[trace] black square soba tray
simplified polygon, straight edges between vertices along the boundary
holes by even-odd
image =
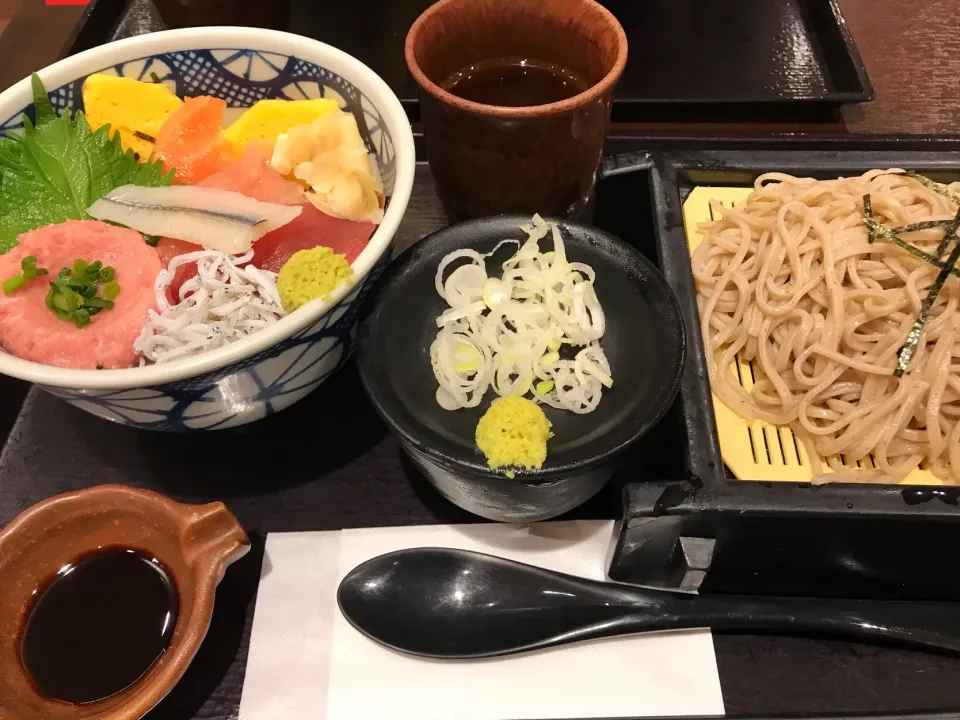
[[[697,186],[750,188],[758,175],[773,171],[823,179],[860,174],[872,168],[908,168],[945,182],[960,180],[960,141],[947,138],[880,138],[855,138],[722,140],[718,139],[649,139],[623,142],[648,148],[609,157],[603,169],[607,191],[598,199],[597,222],[636,242],[644,222],[652,222],[659,265],[679,297],[688,336],[688,359],[675,423],[686,430],[685,473],[676,479],[642,476],[624,489],[624,513],[608,574],[617,580],[712,592],[903,598],[956,598],[960,592],[960,564],[948,548],[960,532],[960,488],[945,486],[842,484],[813,485],[806,483],[769,481],[737,481],[722,460],[701,335],[682,205]]]

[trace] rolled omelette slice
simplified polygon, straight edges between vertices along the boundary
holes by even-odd
[[[123,148],[132,150],[142,159],[149,158],[153,151],[153,142],[167,118],[184,103],[163,83],[143,82],[131,78],[102,74],[93,74],[86,79],[83,86],[83,99],[87,121],[94,130],[109,123],[113,134],[119,134]]]

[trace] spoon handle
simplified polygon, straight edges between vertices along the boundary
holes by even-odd
[[[697,627],[708,627],[718,631],[777,632],[824,635],[893,643],[960,653],[960,603],[950,602],[875,600],[746,596],[698,595],[685,597],[674,595],[673,601],[664,604],[659,618],[646,615],[645,629],[673,629]],[[650,627],[650,622],[664,625],[658,628]],[[645,623],[637,616],[638,626]]]

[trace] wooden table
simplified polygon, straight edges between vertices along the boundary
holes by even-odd
[[[960,35],[956,28],[960,12],[959,0],[839,0],[876,91],[876,100],[863,105],[844,108],[834,121],[780,122],[773,124],[721,123],[655,123],[632,125],[624,129],[653,132],[744,134],[761,132],[874,133],[960,133]],[[81,6],[46,6],[44,0],[22,0],[21,6],[0,38],[0,88],[5,88],[35,70],[55,61],[68,42],[84,11]],[[0,0],[0,17],[4,8],[14,6],[17,0]]]

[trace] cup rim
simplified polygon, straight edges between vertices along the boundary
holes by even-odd
[[[467,112],[505,119],[521,119],[557,114],[573,110],[595,101],[611,90],[620,78],[625,68],[628,54],[628,43],[625,31],[612,12],[594,0],[576,0],[583,5],[591,7],[603,16],[617,37],[617,54],[613,65],[600,81],[573,97],[547,104],[527,106],[498,106],[467,100],[445,90],[428,78],[420,67],[414,52],[414,42],[426,23],[448,6],[464,0],[441,0],[428,7],[416,20],[406,35],[404,51],[407,66],[419,86],[440,101]]]

